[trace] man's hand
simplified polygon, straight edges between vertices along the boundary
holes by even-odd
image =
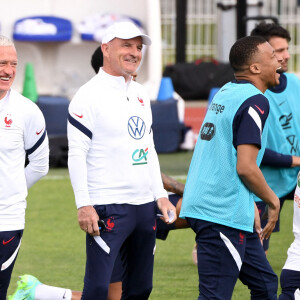
[[[174,206],[168,199],[169,198],[159,198],[157,201],[157,205],[163,215],[162,218],[164,222],[170,224],[174,222],[177,218],[176,212],[176,208]],[[171,221],[169,217],[170,216],[173,215],[174,217]]]
[[[292,163],[291,167],[299,167],[300,165],[300,157],[298,156],[292,156]]]
[[[99,236],[100,234],[98,226],[98,223],[99,217],[96,211],[93,206],[83,206],[78,209],[78,222],[81,229],[86,232],[93,236]]]
[[[261,234],[261,238],[267,240],[271,234],[275,226],[278,219],[279,209],[280,209],[280,205],[271,208],[271,206],[267,205],[268,217],[268,222],[264,228],[263,229]],[[278,201],[279,203],[279,200]]]
[[[254,203],[255,209],[255,213],[254,224],[255,230],[257,233],[259,237],[262,244],[263,244],[262,231],[261,225],[259,212],[257,207],[256,203]]]

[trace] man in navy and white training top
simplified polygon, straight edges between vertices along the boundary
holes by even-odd
[[[17,59],[17,55],[15,47],[13,43],[9,38],[0,35],[0,300],[5,300],[15,260],[19,250],[25,222],[26,197],[29,188],[43,176],[47,174],[49,166],[49,149],[44,117],[38,107],[31,101],[12,89],[11,87],[16,75]],[[29,163],[24,169],[26,154],[28,154]]]
[[[281,272],[280,278],[280,282],[282,290],[281,294],[277,300],[300,300],[300,171],[297,178],[297,184],[294,196],[294,202],[293,209],[294,207],[293,219],[293,226],[294,240],[290,246],[287,252],[287,258]]]
[[[158,158],[154,147],[151,127],[152,119],[150,101],[142,86],[132,80],[131,76],[137,69],[141,61],[143,45],[151,45],[151,39],[142,33],[133,23],[121,22],[110,26],[104,34],[101,47],[104,57],[103,66],[97,75],[79,89],[70,104],[68,122],[69,158],[68,165],[78,211],[78,221],[81,229],[86,232],[86,243],[87,259],[82,300],[106,299],[111,276],[115,260],[120,251],[125,268],[122,299],[140,300],[148,299],[152,289],[152,284],[156,229],[155,198],[166,222],[174,222],[176,218],[175,208],[169,201],[162,183]],[[99,233],[98,219],[104,220],[105,228]]]
[[[259,167],[265,149],[267,130],[267,119],[269,112],[269,104],[267,99],[263,94],[267,88],[279,84],[279,75],[277,71],[280,67],[281,58],[276,56],[273,48],[262,37],[246,37],[239,40],[232,46],[229,57],[230,63],[234,70],[236,80],[230,82],[223,86],[215,96],[209,108],[200,131],[199,136],[187,177],[180,216],[186,218],[191,227],[196,232],[199,283],[199,299],[212,299],[227,300],[231,299],[234,287],[238,277],[251,291],[251,299],[277,299],[277,277],[268,263],[259,238],[268,238],[272,231],[278,218],[279,208],[279,199],[267,184]],[[269,219],[267,225],[261,230],[257,208],[255,213],[254,193],[269,205]],[[258,221],[255,225],[256,233],[253,229],[255,214]]]

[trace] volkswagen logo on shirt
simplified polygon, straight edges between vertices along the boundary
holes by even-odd
[[[144,135],[146,128],[145,122],[139,117],[137,116],[133,116],[129,119],[128,124],[128,131],[131,137],[137,140],[141,139]]]

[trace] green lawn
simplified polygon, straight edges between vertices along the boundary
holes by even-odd
[[[188,171],[192,156],[192,152],[191,151],[187,151],[185,152],[180,152],[168,154],[159,154],[159,159],[160,163],[161,171],[167,174],[167,175],[179,177],[186,176]]]
[[[9,294],[15,289],[18,275],[26,273],[37,276],[42,282],[52,285],[62,286],[77,290],[82,290],[85,261],[85,234],[78,228],[76,210],[72,190],[66,169],[51,169],[48,176],[31,188],[28,198],[28,206],[26,216],[26,226],[21,248],[13,274]],[[158,240],[155,259],[154,284],[151,300],[197,299],[197,288],[198,284],[197,269],[192,260],[191,253],[194,243],[194,235],[191,229],[172,231],[166,241]],[[293,239],[292,230],[292,218],[293,212],[292,201],[288,201],[283,208],[281,216],[281,232],[272,235],[269,260],[278,276],[286,258],[286,251]],[[191,157],[190,151],[168,155],[159,155],[162,172],[181,178],[186,174]],[[233,299],[239,300],[250,299],[248,290],[239,282],[234,292]]]

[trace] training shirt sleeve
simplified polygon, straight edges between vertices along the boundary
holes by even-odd
[[[265,151],[261,164],[267,166],[275,167],[280,168],[290,168],[292,164],[292,157],[291,155],[287,155],[281,154],[270,149],[266,148]]]
[[[46,128],[45,120],[42,113],[37,106],[31,110],[31,114],[29,118],[25,121],[24,136],[24,143],[29,162],[25,169],[25,174],[27,186],[28,189],[41,178],[47,174],[49,169],[49,144],[47,135]]]
[[[68,156],[68,166],[71,182],[73,189],[77,208],[84,206],[92,205],[89,197],[87,177],[87,167],[86,160],[88,151],[92,141],[92,133],[94,126],[95,115],[93,109],[82,100],[80,95],[75,95],[69,106],[68,123],[67,127],[68,143],[69,147]]]
[[[156,201],[160,198],[164,197],[168,198],[168,194],[164,188],[163,186],[159,162],[153,139],[153,132],[151,127],[150,138],[149,154],[150,156],[150,175],[152,179],[152,186],[154,197]]]
[[[261,135],[266,121],[269,113],[269,104],[267,99],[263,94],[258,94],[249,98],[245,101],[243,103],[236,113],[233,122],[233,144],[236,149],[238,145],[245,144],[253,144],[258,146],[258,148],[261,148]]]

